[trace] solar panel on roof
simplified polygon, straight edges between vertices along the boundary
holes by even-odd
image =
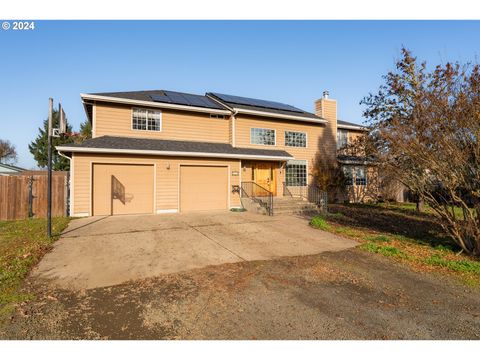
[[[296,112],[304,112],[299,109],[289,105],[277,102],[243,97],[216,93],[212,93],[217,97],[226,102],[242,105],[254,106],[259,107]]]
[[[170,92],[165,92],[165,93],[172,102],[172,103],[184,105],[190,105],[186,98],[179,94]]]
[[[171,103],[171,101],[167,96],[163,95],[155,94],[151,94],[150,97],[153,101],[158,102],[162,102]]]
[[[205,101],[202,100],[204,99],[198,96],[190,95],[184,95],[186,99],[189,103],[190,105],[195,106],[206,107],[210,107],[213,105]]]
[[[150,97],[153,101],[167,103],[191,106],[219,109],[223,108],[207,98],[203,96],[191,94],[180,93],[169,91],[162,91],[163,95],[157,94],[151,94]]]

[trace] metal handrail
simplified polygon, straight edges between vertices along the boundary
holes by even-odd
[[[317,205],[322,211],[327,211],[328,194],[317,186],[312,184],[304,186],[287,186],[285,182],[283,182],[283,192],[284,196],[299,197]]]
[[[273,193],[253,181],[241,182],[241,197],[247,197],[258,203],[261,206],[265,208],[268,215],[271,216],[273,215]]]

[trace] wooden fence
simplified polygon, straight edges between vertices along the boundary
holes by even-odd
[[[38,218],[45,218],[47,215],[47,184],[48,180],[46,172],[36,172],[29,174],[22,173],[22,175],[0,176],[0,220],[6,220],[23,219],[31,217]],[[68,216],[68,172],[54,172],[52,179],[52,216]]]

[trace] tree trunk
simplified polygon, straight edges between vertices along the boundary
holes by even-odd
[[[422,198],[418,198],[417,202],[416,203],[416,211],[419,212],[423,212],[424,210],[424,200]]]

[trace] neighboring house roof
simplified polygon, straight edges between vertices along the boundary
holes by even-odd
[[[25,169],[12,165],[1,163],[0,164],[0,173],[14,173],[23,172]]]
[[[341,120],[337,120],[337,128],[345,129],[364,130],[364,131],[367,130],[364,126],[354,123]]]
[[[256,115],[261,115],[278,117],[282,117],[303,120],[309,120],[315,122],[324,123],[327,121],[313,114],[287,104],[271,101],[223,94],[217,93],[207,92],[206,96],[213,98],[226,105],[231,109],[238,112]]]
[[[123,137],[105,136],[89,139],[80,144],[70,144],[56,147],[58,151],[67,152],[115,153],[153,155],[176,156],[209,157],[244,159],[258,159],[281,160],[288,160],[294,158],[288,152],[281,150],[275,150],[233,147],[229,144],[223,143],[216,143],[153,139]]]
[[[342,164],[351,165],[375,165],[376,163],[375,158],[371,156],[362,156],[342,155],[338,155],[337,157],[337,161]]]

